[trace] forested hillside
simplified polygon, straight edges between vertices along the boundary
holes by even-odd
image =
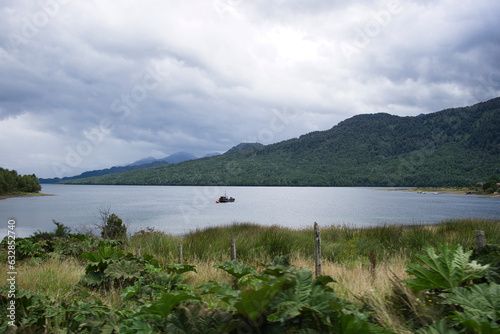
[[[310,133],[297,138],[270,145],[248,149],[213,157],[194,160],[176,164],[92,178],[68,181],[72,183],[99,184],[191,185],[269,185],[292,186],[454,186],[485,180],[493,174],[500,174],[500,141],[498,136],[500,129],[500,97],[468,107],[451,109],[414,117],[401,117],[382,113],[358,115],[344,121],[329,130]]]
[[[147,163],[125,166],[115,166],[110,168],[98,170],[88,171],[76,176],[60,178],[40,178],[40,182],[46,184],[57,183],[62,181],[93,177],[96,176],[101,176],[110,174],[136,170],[146,168],[157,166],[167,165],[169,163],[165,161],[155,161]]]
[[[30,193],[39,192],[41,189],[38,179],[35,175],[18,175],[17,171],[0,168],[0,195],[4,195],[13,194],[21,192],[28,192]]]

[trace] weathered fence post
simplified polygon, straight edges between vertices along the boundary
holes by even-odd
[[[321,243],[320,232],[318,224],[315,221],[314,226],[314,231],[315,251],[315,271],[316,277],[321,276],[322,267],[321,258]]]
[[[371,285],[374,286],[374,283],[376,279],[376,270],[377,260],[376,251],[372,249],[370,252],[369,259],[370,263],[371,281]]]
[[[486,247],[485,232],[481,230],[475,230],[475,232],[476,250],[479,251],[485,247]]]
[[[179,251],[179,264],[183,264],[183,256],[182,243],[179,243],[178,247]]]
[[[234,236],[232,236],[231,239],[231,260],[236,260],[236,244]]]

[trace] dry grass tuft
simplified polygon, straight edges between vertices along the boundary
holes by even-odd
[[[52,257],[41,263],[36,264],[24,262],[18,267],[16,281],[21,289],[46,295],[56,297],[62,297],[74,288],[74,287],[85,273],[85,269],[83,265],[79,263],[76,259],[70,258],[66,258],[62,259],[58,257]]]

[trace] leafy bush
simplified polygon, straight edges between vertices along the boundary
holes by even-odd
[[[89,286],[109,288],[115,284],[119,284],[122,286],[127,286],[133,284],[141,275],[145,268],[139,261],[130,254],[126,255],[114,248],[105,245],[101,245],[97,252],[84,252],[80,257],[89,261],[85,269],[86,274],[82,280],[82,285]]]
[[[461,246],[441,244],[438,248],[440,254],[436,254],[433,248],[426,249],[426,254],[417,256],[421,263],[425,264],[427,269],[419,264],[409,264],[407,272],[416,276],[416,279],[410,279],[405,281],[408,286],[420,290],[428,290],[427,296],[431,296],[433,291],[442,304],[452,307],[440,309],[442,313],[436,315],[440,320],[427,327],[421,328],[418,333],[500,333],[500,285],[493,282],[474,285],[472,280],[484,278],[488,274],[489,263],[484,263],[487,258],[483,256],[484,265],[480,265],[475,261],[468,261],[473,251],[463,252]]]
[[[221,309],[210,309],[201,304],[190,304],[192,305],[180,306],[176,312],[168,316],[167,332],[177,334],[221,334],[221,328],[226,324],[231,322],[233,318],[232,313],[220,310]]]
[[[489,244],[480,250],[475,251],[472,258],[481,264],[489,266],[488,270],[486,274],[486,278],[489,282],[493,282],[499,284],[500,284],[500,246],[493,244]]]
[[[483,190],[487,193],[493,193],[498,190],[497,180],[491,180],[486,182],[483,185]]]
[[[117,215],[113,213],[107,217],[106,223],[102,227],[101,237],[105,239],[123,239],[126,237],[127,229],[123,223],[122,219],[117,216]]]
[[[125,291],[122,297],[139,299],[146,295],[151,297],[158,291],[165,292],[165,290],[171,290],[181,283],[180,274],[190,271],[196,271],[193,265],[183,265],[175,264],[167,266],[168,272],[164,270],[157,260],[151,256],[146,254],[142,257],[133,256],[131,253],[126,254],[113,247],[102,244],[97,251],[85,252],[81,254],[81,258],[89,261],[85,269],[85,276],[81,279],[81,284],[88,287],[109,289],[112,287],[131,288]]]
[[[425,250],[425,254],[416,256],[421,264],[409,264],[407,270],[408,274],[416,276],[418,278],[405,280],[410,287],[418,290],[433,289],[447,289],[456,287],[467,283],[474,279],[484,277],[488,269],[488,265],[483,266],[474,261],[468,261],[473,251],[464,252],[461,246],[457,245],[452,245],[442,244],[437,247],[439,252],[437,255],[433,247],[429,247]]]
[[[43,240],[50,241],[54,238],[58,237],[59,238],[65,238],[69,237],[71,230],[71,228],[61,223],[54,220],[53,219],[53,223],[57,226],[56,227],[53,232],[46,232],[36,231],[30,238],[34,241],[41,241]]]
[[[347,301],[340,298],[327,284],[335,281],[330,276],[322,276],[314,279],[312,273],[309,269],[297,269],[293,267],[276,264],[271,264],[258,274],[254,267],[243,265],[234,261],[215,266],[235,276],[239,280],[235,290],[225,283],[208,282],[201,286],[201,294],[211,294],[227,304],[233,311],[235,320],[224,328],[229,331],[241,331],[263,333],[271,332],[275,333],[302,332],[362,333],[384,333],[388,331],[370,323],[367,314],[363,314],[354,306]]]

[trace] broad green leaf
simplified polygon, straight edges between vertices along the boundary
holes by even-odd
[[[488,266],[481,266],[475,261],[468,262],[472,251],[464,252],[461,246],[457,245],[452,245],[442,244],[438,246],[439,254],[436,254],[434,248],[430,247],[425,250],[425,254],[421,255],[416,255],[421,264],[409,264],[407,268],[407,273],[418,278],[405,280],[409,287],[419,290],[430,289],[447,289],[456,287],[470,280],[483,277],[487,273]]]
[[[337,312],[331,320],[333,329],[332,333],[353,334],[386,334],[393,333],[388,330],[368,323],[367,321],[360,319],[353,315],[348,315],[341,312]]]
[[[325,286],[329,283],[337,283],[331,276],[325,275],[321,275],[323,276],[317,276],[315,280]]]
[[[142,285],[140,280],[139,280],[132,286],[127,287],[123,289],[121,295],[120,293],[120,297],[124,300],[130,299],[132,297],[137,295]]]
[[[221,300],[227,303],[228,305],[233,306],[239,300],[240,296],[240,290],[234,290],[231,286],[226,283],[222,282],[215,282],[211,281],[203,284],[200,287],[200,294],[213,294]]]
[[[195,265],[183,264],[169,264],[168,266],[167,264],[167,269],[171,272],[178,274],[178,275],[183,274],[183,273],[193,271],[191,272],[196,272],[196,267]]]
[[[159,261],[155,259],[152,255],[148,254],[144,254],[143,256],[142,254],[142,258],[150,264],[158,268],[160,267]]]
[[[293,278],[294,284],[289,285],[289,280],[283,284],[283,290],[275,298],[272,309],[276,309],[275,313],[267,318],[271,320],[283,319],[287,320],[299,317],[305,322],[315,319],[313,323],[315,328],[319,330],[323,326],[328,326],[327,317],[332,316],[333,312],[340,310],[342,301],[334,294],[330,288],[322,284],[322,282],[327,283],[333,281],[330,277],[323,277],[318,280],[313,279],[312,271],[303,269],[298,271]]]
[[[122,260],[110,264],[104,271],[105,275],[113,279],[125,279],[123,280],[137,279],[141,276],[141,272],[145,269],[143,265],[135,261],[128,261]]]
[[[197,295],[189,292],[180,291],[180,292],[167,293],[162,295],[159,300],[155,302],[148,307],[143,309],[143,312],[150,314],[156,314],[165,317],[170,314],[174,307],[180,303],[185,300],[198,300],[202,299]]]
[[[91,272],[82,277],[81,282],[82,283],[85,285],[99,285],[103,283],[103,276],[99,273],[95,272]]]
[[[288,266],[272,264],[273,265],[267,265],[265,270],[262,272],[263,274],[277,277],[281,277],[288,274],[293,274],[298,271],[297,270],[296,268],[292,266]]]
[[[497,324],[491,321],[487,321],[486,319],[482,319],[482,320],[466,318],[462,314],[458,314],[455,316],[450,317],[466,328],[470,330],[469,332],[475,333],[486,334],[496,334],[500,333],[500,329]]]
[[[239,279],[237,285],[241,287],[245,286],[246,287],[253,288],[257,288],[263,284],[267,284],[270,281],[268,277],[264,276],[258,275],[249,274],[244,276]]]
[[[79,256],[83,259],[90,260],[88,261],[94,262],[98,262],[103,258],[96,252],[84,252]]]
[[[500,285],[493,283],[489,284],[484,284],[474,285],[469,288],[463,288],[459,287],[451,289],[451,293],[442,294],[447,298],[446,303],[460,306],[463,310],[462,314],[464,318],[474,319],[478,320],[485,317],[493,321],[497,321],[500,320]]]
[[[236,277],[239,278],[249,274],[256,274],[255,268],[251,266],[246,266],[242,264],[235,260],[231,261],[227,261],[222,264],[220,264],[214,265],[215,268],[219,268]]]
[[[235,303],[234,306],[239,312],[251,319],[255,321],[264,311],[268,310],[269,306],[278,292],[283,282],[282,280],[270,284],[264,285],[259,289],[250,289],[241,291],[240,296],[240,300]]]
[[[113,258],[114,259],[118,259],[124,256],[124,254],[116,249],[116,248],[102,244],[98,249],[99,256],[100,256],[104,259],[109,259]]]

